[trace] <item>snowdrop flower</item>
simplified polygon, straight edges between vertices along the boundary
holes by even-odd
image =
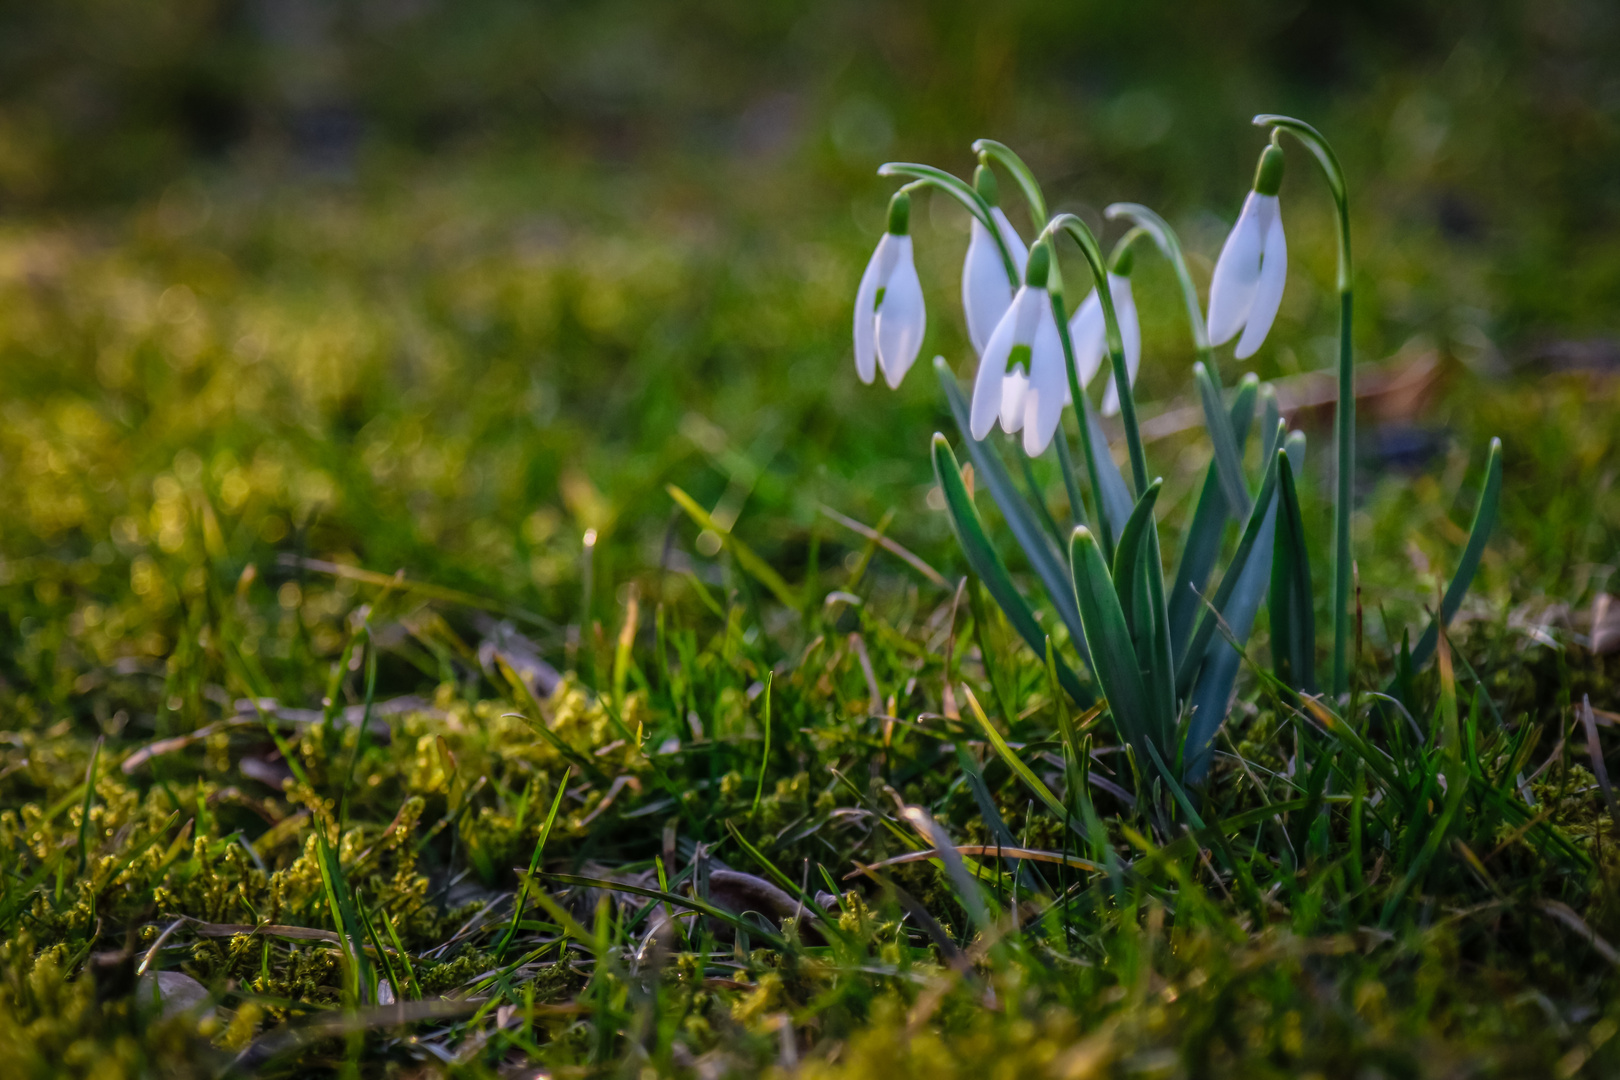
[[[1108,362],[1105,319],[1097,292],[1094,287],[1069,322],[1079,384],[1083,389]],[[1119,326],[1129,379],[1133,387],[1141,362],[1141,330],[1129,276],[1133,260],[1131,250],[1127,247],[1108,274],[1110,292]],[[1110,372],[1102,408],[1103,415],[1115,415],[1120,409],[1120,400],[1114,377]]]
[[[879,363],[889,386],[896,389],[918,355],[926,327],[926,314],[922,291],[914,263],[912,241],[908,233],[910,196],[902,190],[891,199],[888,228],[880,241],[860,281],[854,311],[854,339],[857,374],[864,383],[872,384]]]
[[[1274,145],[1267,147],[1260,159],[1253,187],[1217,261],[1211,285],[1209,307],[1209,334],[1212,345],[1221,345],[1243,330],[1234,354],[1239,360],[1253,355],[1262,344],[1278,310],[1285,283],[1287,255],[1277,196],[1283,172],[1283,153]]]
[[[1011,304],[1013,293],[1000,247],[991,231],[975,215],[971,224],[971,237],[962,273],[962,299],[970,341],[976,353],[982,354],[998,322]],[[982,163],[975,172],[974,186],[989,205],[991,217],[1019,275],[1023,275],[1027,262],[1027,249],[998,204],[997,185],[992,171]]]
[[[1043,452],[1053,437],[1063,408],[1064,358],[1047,284],[1050,268],[1050,248],[1042,243],[1029,254],[1023,286],[1018,290],[985,346],[976,378],[970,412],[970,433],[974,439],[984,439],[999,419],[1007,433],[1022,432],[1025,452],[1033,457]]]

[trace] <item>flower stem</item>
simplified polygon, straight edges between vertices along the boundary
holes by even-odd
[[[1104,215],[1107,220],[1126,219],[1149,236],[1172,267],[1177,277],[1186,310],[1197,361],[1204,363],[1218,387],[1221,381],[1214,359],[1198,294],[1177,235],[1168,223],[1152,209],[1137,203],[1115,203],[1106,208]]]
[[[913,177],[913,182],[905,186],[907,190],[926,185],[936,187],[956,199],[990,234],[997,246],[1010,282],[1016,288],[1020,281],[1014,260],[984,198],[970,185],[950,173],[932,166],[900,162],[890,162],[879,167],[877,175],[887,177],[894,176]]]
[[[1255,125],[1272,128],[1274,142],[1277,130],[1286,131],[1301,142],[1319,162],[1334,200],[1339,228],[1337,270],[1337,284],[1340,300],[1338,399],[1335,415],[1336,465],[1337,478],[1334,517],[1335,544],[1332,567],[1333,665],[1333,694],[1347,693],[1349,680],[1348,659],[1352,565],[1351,538],[1351,518],[1354,487],[1355,409],[1352,339],[1353,300],[1350,225],[1345,178],[1336,155],[1324,137],[1311,125],[1287,116],[1264,114],[1254,117]]]
[[[1036,231],[1041,230],[1047,223],[1047,206],[1039,184],[1032,171],[1018,154],[1002,143],[988,139],[978,139],[972,145],[972,150],[977,154],[990,158],[1006,168],[1018,184],[1026,200]]]
[[[1120,413],[1125,431],[1137,499],[1145,493],[1149,484],[1145,455],[1135,409],[1134,395],[1124,354],[1123,341],[1109,285],[1107,267],[1095,237],[1084,221],[1072,214],[1066,213],[1054,217],[1047,225],[1038,243],[1061,230],[1068,233],[1080,248],[1092,272],[1104,318],[1107,342],[1120,402]],[[1071,391],[1078,409],[1084,400],[1074,372],[1072,352],[1065,350],[1070,367]]]

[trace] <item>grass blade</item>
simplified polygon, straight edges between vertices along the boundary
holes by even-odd
[[[700,528],[713,531],[741,568],[766,587],[785,606],[792,610],[799,610],[800,599],[773,568],[744,543],[714,521],[708,512],[689,495],[676,485],[668,483],[666,490],[672,498]]]
[[[1421,668],[1434,655],[1441,623],[1449,625],[1471,585],[1498,514],[1502,481],[1502,451],[1500,439],[1493,438],[1489,449],[1485,482],[1463,554],[1442,601],[1438,622],[1432,620],[1412,651],[1411,661],[1414,669]]]
[[[1061,820],[1067,820],[1068,814],[1062,802],[1044,783],[1011,749],[991,722],[971,690],[964,684],[963,689],[972,713],[983,731],[987,741],[1008,766],[1042,803]]]
[[[531,885],[535,878],[546,843],[555,820],[571,774],[571,768],[566,768],[559,783],[557,791],[532,853],[528,871],[514,904],[512,920],[495,953],[497,963],[502,959],[518,929]]]
[[[725,909],[700,899],[612,880],[568,874],[544,874],[543,876],[563,884],[625,893],[693,910],[718,920],[753,937],[762,938],[778,949],[787,950],[788,942],[780,935]],[[595,938],[570,918],[575,935],[587,941]],[[555,906],[555,902],[542,895],[540,898],[550,910]],[[565,917],[567,913],[559,907],[551,912],[555,918],[560,911]]]
[[[78,832],[78,864],[77,873],[82,876],[87,864],[90,820],[94,802],[97,768],[101,751],[105,741],[105,736],[100,736],[94,744],[86,772],[85,787],[80,824]]]
[[[763,729],[763,748],[758,779],[756,785],[756,790],[750,813],[751,816],[757,813],[762,794],[764,780],[769,765],[771,742],[771,697],[774,672],[767,670],[763,695],[762,725]]]

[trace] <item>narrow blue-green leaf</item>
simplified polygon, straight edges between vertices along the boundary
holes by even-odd
[[[942,358],[936,358],[935,367],[968,454],[1017,542],[1045,588],[1050,601],[1067,628],[1082,662],[1090,664],[1086,640],[1060,551],[1053,546],[1017,489],[999,455],[988,441],[975,440],[971,437],[967,401],[954,375]],[[1030,642],[1039,652],[1042,647]]]
[[[1084,403],[1085,418],[1096,454],[1098,478],[1101,491],[1094,494],[1098,499],[1100,513],[1106,516],[1111,537],[1118,537],[1133,510],[1134,501],[1129,487],[1112,456],[1107,439],[1095,410],[1088,399]]]
[[[1204,363],[1195,363],[1193,370],[1204,411],[1206,427],[1213,445],[1214,461],[1225,498],[1232,511],[1239,515],[1247,515],[1251,507],[1251,500],[1243,474],[1241,452],[1231,427],[1229,415],[1221,398],[1220,392]]]
[[[1170,757],[1175,735],[1177,711],[1176,707],[1175,668],[1171,648],[1164,592],[1163,566],[1157,528],[1151,527],[1146,530],[1144,556],[1139,562],[1136,574],[1146,587],[1150,633],[1146,638],[1147,651],[1142,654],[1147,689],[1158,724],[1157,741],[1166,756]],[[1174,777],[1166,772],[1167,783],[1174,784]]]
[[[1262,447],[1262,461],[1269,463],[1286,431],[1281,425],[1282,420],[1279,403],[1274,387],[1268,382],[1259,387],[1259,394],[1261,409],[1261,434],[1264,440]]]
[[[1226,525],[1231,511],[1222,490],[1216,466],[1213,460],[1206,473],[1194,514],[1184,539],[1182,551],[1167,599],[1168,621],[1173,655],[1178,665],[1182,660],[1195,622],[1203,604],[1200,594],[1205,588],[1219,556]],[[1241,456],[1253,419],[1259,385],[1257,378],[1250,372],[1240,383],[1230,416],[1234,437]]]
[[[1156,526],[1152,513],[1163,481],[1156,478],[1141,498],[1128,521],[1115,554],[1113,581],[1132,639],[1150,705],[1152,738],[1162,746],[1169,746],[1174,723],[1174,668],[1169,654],[1168,629],[1165,617],[1162,570]]]
[[[1132,637],[1100,547],[1090,530],[1080,526],[1071,537],[1071,561],[1076,598],[1092,649],[1094,674],[1103,691],[1120,737],[1136,745],[1143,764],[1148,763],[1147,744],[1151,716]]]
[[[1131,583],[1135,580],[1137,567],[1144,554],[1145,535],[1153,526],[1152,510],[1162,489],[1162,478],[1155,479],[1137,503],[1125,525],[1115,552],[1112,574],[1119,600],[1128,625],[1134,633],[1137,613],[1134,609]]]
[[[1044,656],[1045,637],[1029,605],[1016,588],[1005,566],[985,532],[982,521],[962,481],[960,469],[945,437],[936,433],[931,447],[936,478],[944,495],[951,524],[970,566],[985,584],[1013,627],[1033,649]],[[1095,699],[1069,667],[1059,659],[1057,666],[1060,680],[1073,699],[1083,707],[1089,707]]]
[[[1305,534],[1289,456],[1286,450],[1278,454],[1276,541],[1269,602],[1274,670],[1279,680],[1299,693],[1312,694],[1315,688],[1314,667],[1315,652],[1314,609]]]
[[[1472,583],[1497,517],[1502,481],[1502,451],[1500,439],[1493,438],[1489,449],[1485,481],[1465,548],[1453,577],[1442,599],[1440,619],[1448,627]],[[1435,652],[1440,626],[1433,619],[1412,651],[1411,659],[1414,669],[1426,664]]]
[[[1182,755],[1184,780],[1191,785],[1199,782],[1207,775],[1212,759],[1214,737],[1225,720],[1242,657],[1224,635],[1217,635],[1207,643],[1190,700],[1191,714]],[[1274,484],[1256,505],[1261,512],[1259,533],[1221,614],[1238,643],[1246,642],[1270,582],[1275,532],[1276,502]]]
[[[1276,486],[1277,468],[1274,454],[1268,465],[1255,506],[1251,511],[1237,548],[1209,604],[1216,612],[1224,612],[1266,523],[1263,508],[1267,507]],[[1202,613],[1177,669],[1176,686],[1178,695],[1185,695],[1191,688],[1216,628],[1216,619],[1207,608]],[[1279,421],[1279,440],[1282,421]]]
[[[1192,711],[1182,755],[1184,780],[1190,784],[1202,781],[1211,765],[1213,740],[1226,716],[1242,658],[1237,649],[1247,642],[1260,606],[1271,582],[1277,508],[1274,483],[1256,506],[1262,517],[1258,536],[1232,592],[1219,610],[1233,641],[1222,634],[1211,639],[1205,649],[1203,661],[1190,700]],[[1280,435],[1282,428],[1280,420],[1272,430]],[[1303,455],[1293,462],[1302,468]],[[1273,445],[1278,441],[1275,437],[1267,441]]]

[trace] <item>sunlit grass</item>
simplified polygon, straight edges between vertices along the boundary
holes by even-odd
[[[1365,864],[1350,860],[1350,786],[1270,824],[1263,806],[1310,796],[1309,778],[1284,776],[1303,726],[1247,675],[1209,798],[1223,816],[1260,813],[1239,836],[1248,882],[1210,839],[1132,836],[1100,793],[1101,830],[1078,842],[980,737],[963,686],[1046,786],[1065,794],[1057,703],[1045,668],[988,606],[954,593],[963,566],[931,490],[926,438],[950,422],[934,385],[914,374],[899,396],[861,397],[849,375],[846,307],[864,243],[844,210],[811,201],[761,227],[748,215],[783,196],[748,196],[732,221],[703,188],[650,194],[537,170],[425,174],[406,182],[268,192],[237,182],[178,189],[121,217],[10,226],[0,241],[0,580],[6,744],[0,751],[0,1048],[27,1073],[226,1069],[383,1071],[389,1066],[483,1075],[520,1059],[559,1071],[746,1073],[798,1063],[810,1074],[1371,1074],[1579,1071],[1613,1033],[1614,843],[1577,707],[1616,708],[1613,660],[1586,651],[1584,614],[1613,580],[1620,389],[1596,375],[1489,384],[1460,369],[1422,425],[1454,435],[1413,474],[1388,470],[1371,444],[1362,514],[1363,687],[1386,685],[1400,644],[1383,629],[1416,622],[1461,548],[1486,436],[1505,438],[1504,517],[1455,637],[1458,699],[1479,763],[1513,800],[1516,763],[1539,810],[1525,830],[1473,807],[1408,881],[1446,796],[1422,742],[1391,752],[1433,782],[1409,820],[1363,819]],[[631,894],[562,886],[546,874],[575,874],[678,896],[725,867],[774,880],[795,910],[745,931]],[[966,901],[947,867],[914,860],[850,879],[855,870],[926,847],[900,805],[922,806],[958,844],[1019,846],[1059,856],[1019,867],[980,852],[986,895]],[[214,1012],[143,1024],[136,967],[198,979]],[[1204,451],[1176,435],[1151,444],[1169,529],[1182,527]],[[686,490],[782,577],[791,607],[676,508],[664,485]],[[946,587],[824,515],[820,503],[877,526],[944,575]],[[512,903],[567,768],[570,779],[511,942]],[[1431,672],[1403,693],[1425,732],[1446,698]],[[1181,358],[1155,369],[1150,337],[1146,402],[1183,395]],[[1325,523],[1325,482],[1313,471],[1302,490],[1305,516]],[[1129,791],[1128,765],[1104,753],[1094,771]],[[1318,326],[1308,288],[1283,332]],[[377,1014],[383,978],[407,1015]],[[1304,263],[1330,239],[1302,227]],[[949,279],[957,248],[922,270]]]

